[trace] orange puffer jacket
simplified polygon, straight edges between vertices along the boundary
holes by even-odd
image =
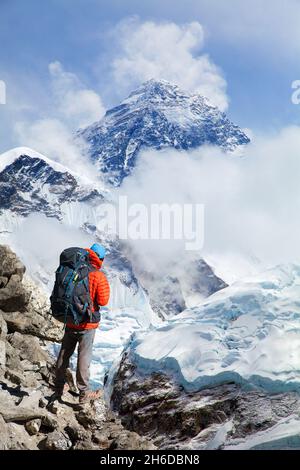
[[[89,252],[89,259],[91,264],[96,270],[89,273],[89,286],[90,296],[93,302],[93,311],[98,310],[100,306],[104,306],[108,303],[110,295],[110,289],[109,284],[106,277],[104,273],[100,271],[102,265],[102,261],[98,257],[93,251],[87,248],[86,250]],[[78,325],[71,323],[66,323],[69,328],[81,330],[92,329],[97,328],[99,323],[95,323],[85,322]]]

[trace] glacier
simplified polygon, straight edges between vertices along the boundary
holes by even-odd
[[[199,390],[230,382],[235,382],[243,386],[262,390],[272,393],[288,391],[300,391],[300,303],[299,299],[300,281],[300,266],[290,264],[279,266],[234,283],[230,286],[212,295],[198,306],[184,311],[168,320],[164,325],[148,333],[137,333],[131,343],[129,350],[132,360],[142,375],[157,371],[162,371],[171,375],[188,390]]]

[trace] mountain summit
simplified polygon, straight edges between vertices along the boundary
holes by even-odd
[[[190,94],[183,91],[176,85],[163,80],[158,81],[153,79],[144,83],[119,105],[107,111],[103,119],[84,129],[78,131],[78,135],[84,138],[89,145],[91,158],[105,175],[110,183],[117,186],[121,184],[124,178],[131,173],[136,163],[138,151],[145,148],[161,149],[167,147],[186,150],[199,147],[204,144],[211,144],[216,145],[227,151],[233,151],[239,146],[249,143],[249,139],[242,130],[231,122],[223,112],[211,105],[206,98],[198,94]]]

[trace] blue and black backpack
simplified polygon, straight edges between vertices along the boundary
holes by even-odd
[[[60,256],[60,265],[56,271],[55,284],[50,298],[51,306],[51,313],[53,317],[60,321],[65,323],[70,322],[78,325],[84,322],[95,322],[99,321],[100,312],[93,312],[93,307],[89,289],[89,273],[96,270],[89,262],[89,252],[81,248],[72,247],[64,250]]]

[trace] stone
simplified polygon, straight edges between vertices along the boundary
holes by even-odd
[[[20,407],[29,408],[36,408],[39,406],[39,402],[42,397],[42,392],[38,390],[39,391],[35,391],[29,395],[23,397],[19,405]]]
[[[5,341],[4,341],[0,339],[0,367],[5,367],[6,363],[6,345]]]
[[[0,437],[0,450],[8,450],[9,448],[9,433],[8,426],[4,419],[3,418],[1,414],[0,416],[0,430],[1,428]]]
[[[3,317],[3,316],[0,312],[0,340],[4,340],[6,338],[7,332],[7,324]]]
[[[7,426],[9,442],[8,445],[9,450],[38,450],[37,444],[33,436],[29,436],[24,426],[14,423],[9,423]]]
[[[45,441],[44,446],[45,449],[50,450],[67,450],[71,448],[72,447],[72,443],[68,436],[63,433],[59,431],[56,430],[49,434]]]
[[[0,276],[9,278],[16,273],[22,281],[22,279],[26,269],[22,262],[18,258],[15,253],[11,250],[9,246],[5,245],[0,245]]]
[[[11,370],[7,369],[5,373],[5,377],[11,381],[13,383],[17,385],[21,385],[24,379],[24,377],[23,373],[13,370]]]
[[[97,414],[95,409],[93,405],[88,403],[79,406],[80,410],[77,414],[76,412],[76,418],[79,423],[86,428],[88,428],[99,423]]]
[[[25,427],[27,431],[30,435],[34,435],[38,433],[40,429],[42,421],[41,419],[36,419],[26,422]]]
[[[46,414],[40,409],[34,409],[26,408],[19,406],[12,407],[3,405],[1,404],[0,410],[0,414],[6,422],[26,422],[38,418],[43,418]]]
[[[9,342],[14,348],[18,350],[21,359],[25,359],[29,361],[34,364],[38,364],[42,361],[44,365],[49,357],[49,354],[41,348],[40,343],[37,337],[31,335],[27,335],[17,332],[14,333],[9,335],[8,338]]]
[[[38,312],[30,311],[18,312],[7,313],[3,312],[2,314],[7,324],[9,332],[17,332],[32,335],[42,339],[54,342],[61,342],[63,335],[63,328],[62,324],[56,321],[49,316],[49,318],[45,317]]]
[[[23,369],[21,360],[19,356],[19,351],[13,348],[10,343],[6,340],[6,365],[7,369],[11,371],[15,371],[23,373],[24,369]]]
[[[58,424],[57,419],[56,419],[49,414],[45,414],[42,419],[42,425],[51,430],[55,430],[58,426]]]
[[[96,450],[100,450],[100,447],[96,444],[93,443],[90,438],[87,437],[82,440],[76,442],[74,446],[74,450],[89,450],[87,451]]]
[[[6,286],[8,282],[8,278],[3,276],[0,276],[0,289]]]
[[[30,297],[30,293],[25,289],[21,282],[19,275],[13,274],[10,278],[7,284],[4,288],[0,289],[0,309],[6,312],[24,311],[28,302]]]
[[[48,404],[48,401],[43,397],[41,397],[39,401],[39,407],[44,408],[46,408]]]
[[[110,445],[110,449],[117,450],[153,450],[157,448],[146,439],[141,438],[137,433],[124,430],[119,432],[116,438],[112,441]]]
[[[24,360],[20,361],[20,366],[25,372],[27,371],[34,372],[38,372],[39,370],[39,368],[38,363],[34,364],[28,360],[26,359],[22,359]]]

